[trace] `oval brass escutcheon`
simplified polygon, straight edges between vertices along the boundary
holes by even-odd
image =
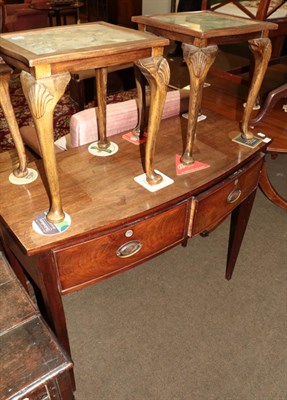
[[[131,256],[135,254],[142,248],[142,244],[141,242],[137,240],[133,240],[133,241],[128,242],[119,247],[120,248],[116,251],[116,255],[121,258],[126,258]]]
[[[228,203],[233,203],[235,202],[240,198],[241,194],[241,190],[238,188],[236,188],[228,195],[227,200]]]

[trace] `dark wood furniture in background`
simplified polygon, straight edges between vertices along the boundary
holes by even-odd
[[[89,21],[101,21],[101,20],[112,23],[118,25],[127,26],[125,27],[135,28],[136,24],[132,23],[131,17],[135,15],[142,15],[142,0],[87,0],[86,3],[88,18]]]
[[[0,0],[0,32],[12,32],[31,29],[36,29],[41,28],[48,27],[48,13],[47,11],[32,9],[30,6],[33,0],[13,1]],[[5,18],[1,25],[1,10],[2,12],[2,18]]]
[[[94,102],[95,106],[97,104],[96,95],[96,89],[95,74],[94,70],[87,70],[85,71],[77,71],[71,74],[71,79],[69,85],[70,96],[76,104],[77,111],[83,110],[90,102]],[[113,67],[108,67],[107,88],[107,95],[117,92],[124,91],[135,88],[136,86],[134,71],[134,65],[131,63]]]
[[[17,279],[2,252],[0,250],[0,296],[1,302],[0,325],[0,338],[1,342],[0,351],[1,376],[0,383],[0,398],[4,400],[40,400],[56,399],[70,400],[74,399],[70,374],[73,365],[71,361],[63,351],[41,317],[38,310]]]
[[[178,117],[162,121],[158,137],[156,166],[158,170],[173,179],[174,183],[154,193],[150,192],[134,181],[134,177],[141,175],[145,149],[144,145],[136,146],[123,139],[121,134],[112,137],[121,150],[111,157],[100,158],[90,155],[86,145],[57,154],[63,200],[67,213],[71,216],[72,222],[68,230],[56,236],[45,236],[37,234],[32,227],[32,220],[46,209],[47,194],[41,178],[26,186],[10,185],[8,180],[9,170],[0,174],[0,227],[2,242],[9,260],[22,283],[26,285],[25,273],[38,288],[49,323],[64,348],[69,352],[70,348],[62,300],[62,296],[98,282],[140,264],[178,244],[186,244],[187,239],[201,233],[206,234],[211,231],[228,216],[232,214],[226,273],[226,279],[231,278],[252,207],[263,161],[266,146],[262,141],[254,150],[231,141],[239,133],[238,124],[208,110],[203,110],[208,116],[207,120],[198,126],[195,155],[199,161],[210,164],[209,168],[185,175],[176,175],[175,156],[181,153],[186,137],[186,119]],[[39,160],[29,166],[37,169],[41,177],[44,173],[43,162]]]
[[[260,21],[266,21],[278,24],[278,29],[270,32],[269,36],[272,41],[272,58],[280,57],[287,33],[287,13],[283,11],[283,6],[286,5],[286,0],[279,0],[273,3],[271,0],[262,0],[258,1],[258,6],[252,6],[255,8],[255,12],[250,10],[252,2],[236,0],[228,0],[215,2],[212,0],[202,0],[202,10],[209,10],[218,13],[225,13],[227,12],[223,7],[229,4],[233,6],[230,10],[233,8],[232,15],[238,15],[238,11],[242,11],[245,17]],[[282,17],[274,17],[274,13],[278,10],[282,10]],[[256,1],[252,1],[255,5]]]
[[[68,16],[73,18],[75,24],[80,23],[80,10],[84,5],[84,3],[76,1],[72,2],[72,1],[65,4],[65,1],[61,1],[53,3],[54,2],[33,1],[30,6],[32,9],[42,11],[47,11],[49,19],[49,25],[53,27],[53,19],[55,19],[56,26],[67,25],[67,18]]]
[[[177,9],[176,4],[177,3],[176,0],[171,0],[171,3],[170,12],[176,12],[176,7]]]

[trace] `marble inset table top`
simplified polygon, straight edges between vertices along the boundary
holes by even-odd
[[[44,65],[57,65],[57,73],[68,70],[73,63],[72,71],[75,66],[77,62],[77,70],[86,68],[86,69],[103,66],[108,61],[108,65],[117,65],[147,57],[152,55],[152,48],[161,49],[169,44],[168,39],[152,34],[123,27],[101,21],[97,22],[53,27],[0,34],[0,54],[3,58],[7,57],[9,64],[21,63],[20,69],[24,65],[29,68]],[[92,66],[84,65],[85,60],[93,60],[98,59],[98,66],[93,62]]]
[[[12,36],[5,38],[10,42],[15,44],[20,47],[37,55],[78,50],[87,48],[125,43],[136,41],[142,41],[147,39],[136,31],[128,30],[130,31],[114,29],[114,27],[100,24],[84,24],[82,25],[73,25],[64,29],[60,28],[56,29],[45,29],[37,31],[31,31],[16,32]]]

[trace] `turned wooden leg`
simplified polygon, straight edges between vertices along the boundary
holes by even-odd
[[[266,163],[265,159],[263,163],[260,179],[259,182],[259,186],[261,190],[268,199],[274,204],[278,206],[284,210],[287,211],[287,200],[282,197],[275,189],[271,183],[268,176]]]
[[[136,64],[147,80],[150,86],[151,94],[150,110],[149,114],[148,129],[148,135],[146,147],[145,165],[147,182],[152,185],[159,184],[162,180],[162,176],[158,174],[154,171],[154,158],[156,142],[156,137],[160,124],[167,91],[167,87],[170,77],[170,72],[167,60],[161,56],[157,56],[139,60]]]
[[[133,131],[133,133],[137,136],[142,136],[146,128],[146,92],[145,90],[146,80],[144,76],[136,65],[134,65],[134,68],[136,84],[138,99],[138,123],[136,127]]]
[[[251,115],[257,97],[271,56],[272,47],[271,42],[269,38],[259,38],[255,39],[249,40],[249,46],[254,58],[254,71],[251,83],[247,100],[245,108],[241,127],[242,131],[242,137],[248,140],[253,138],[253,134],[248,128]]]
[[[41,149],[45,171],[49,187],[50,203],[50,207],[46,218],[53,223],[58,223],[64,220],[64,213],[62,207],[58,175],[57,171],[56,160],[54,149],[53,124],[53,115],[54,109],[58,101],[64,93],[66,87],[70,79],[70,73],[60,74],[43,78],[37,79],[23,70],[20,76],[24,94],[28,103],[35,125],[38,138]]]
[[[105,149],[109,147],[110,143],[107,139],[106,132],[106,109],[107,87],[107,67],[103,68],[99,68],[95,70],[96,80],[97,99],[98,105],[98,113],[97,118],[99,134],[99,140],[97,144],[99,148]]]
[[[7,121],[8,126],[15,145],[19,161],[19,165],[13,172],[14,175],[19,178],[24,177],[28,174],[26,154],[23,142],[16,119],[10,97],[9,90],[9,83],[12,71],[9,67],[5,64],[0,63],[0,104],[3,110],[4,115]]]
[[[194,161],[192,154],[193,144],[195,136],[197,123],[197,118],[200,110],[203,86],[205,80],[208,72],[216,57],[219,48],[215,45],[209,46],[205,48],[199,48],[193,45],[185,44],[182,45],[183,51],[183,55],[189,71],[190,79],[190,92],[189,103],[188,122],[186,144],[185,151],[180,160],[185,164],[192,164]]]
[[[38,272],[38,279],[36,284],[37,288],[36,295],[38,304],[41,312],[48,324],[55,334],[60,344],[70,357],[71,356],[71,352],[68,334],[64,309],[61,294],[59,288],[59,284],[57,274],[53,260],[47,253],[44,253],[39,256],[32,265]],[[70,371],[73,387],[75,390],[75,382],[73,370]]]

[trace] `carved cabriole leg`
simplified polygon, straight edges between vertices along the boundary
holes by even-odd
[[[15,145],[18,156],[19,161],[19,165],[13,172],[14,175],[19,178],[24,177],[28,174],[26,154],[23,142],[16,119],[10,97],[9,90],[9,83],[11,74],[7,69],[7,73],[0,74],[0,104],[2,108],[12,137]]]
[[[146,95],[145,88],[146,80],[144,76],[136,65],[134,65],[135,78],[136,82],[138,101],[138,123],[136,127],[133,131],[133,133],[137,136],[141,136],[146,128]]]
[[[245,109],[244,111],[242,125],[241,124],[242,133],[242,137],[248,140],[253,138],[253,133],[249,131],[248,127],[252,111],[262,83],[269,61],[271,56],[272,48],[271,42],[269,38],[260,38],[256,39],[249,40],[249,46],[254,58],[255,63],[254,67],[254,71],[250,87]]]
[[[146,147],[145,165],[147,182],[152,185],[159,184],[162,180],[162,176],[158,174],[154,171],[154,158],[156,141],[156,137],[160,124],[167,91],[167,87],[170,77],[170,72],[167,60],[161,56],[156,57],[152,57],[140,60],[136,64],[147,80],[150,86],[151,94],[150,110],[149,114],[148,129],[148,135]]]
[[[192,154],[193,144],[196,131],[197,119],[201,104],[203,85],[208,72],[216,57],[218,50],[218,46],[214,45],[203,48],[199,48],[193,45],[185,44],[182,45],[183,51],[183,55],[189,71],[190,79],[189,115],[188,121],[186,145],[185,151],[180,160],[185,164],[192,164],[194,161]]]
[[[66,87],[70,80],[70,73],[60,74],[43,78],[37,79],[23,70],[20,76],[24,94],[28,103],[35,125],[43,157],[43,161],[50,192],[50,208],[46,218],[53,223],[58,223],[64,220],[64,213],[62,208],[58,176],[54,148],[53,125],[53,115],[54,109],[58,101],[64,93]]]
[[[97,119],[99,132],[99,136],[98,147],[105,149],[109,147],[110,143],[107,139],[106,134],[106,109],[107,87],[107,67],[103,68],[99,68],[95,70],[96,80],[97,99],[98,105],[98,112]]]

